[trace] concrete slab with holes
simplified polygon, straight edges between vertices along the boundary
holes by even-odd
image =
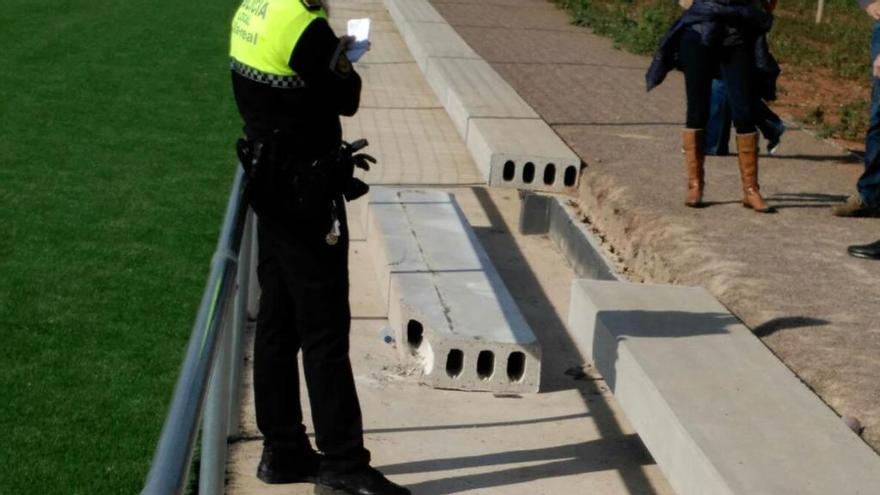
[[[377,267],[380,291],[387,299],[389,324],[395,332],[400,354],[403,359],[416,361],[422,366],[422,382],[440,388],[519,393],[539,391],[542,348],[472,230],[452,195],[444,192],[390,188],[374,188],[370,195],[367,210],[367,239]]]
[[[574,192],[577,188],[581,161],[577,156],[494,69],[474,52],[427,0],[386,0],[386,4],[410,51],[466,144],[485,180],[490,186],[554,192]]]

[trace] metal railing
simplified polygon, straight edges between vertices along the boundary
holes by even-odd
[[[238,166],[209,275],[173,397],[143,490],[141,495],[179,495],[185,491],[200,423],[202,428],[199,495],[213,495],[223,493],[225,486],[225,472],[228,438],[238,433],[238,410],[243,329],[249,314],[254,314],[255,284],[250,284],[255,264],[255,218],[243,200],[243,176]]]

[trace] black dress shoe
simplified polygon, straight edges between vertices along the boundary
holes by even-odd
[[[355,495],[412,495],[409,490],[394,483],[387,479],[378,471],[370,467],[366,467],[352,472],[338,473],[323,471],[319,474],[317,482],[319,486],[335,490],[331,492],[319,489],[315,493],[341,493]]]
[[[309,483],[316,483],[322,456],[310,449],[294,450],[280,449],[265,445],[257,472],[257,477],[264,482],[270,484]]]
[[[847,250],[850,255],[856,257],[868,259],[873,259],[877,260],[880,259],[880,240],[873,243],[865,245],[855,245],[849,246]]]

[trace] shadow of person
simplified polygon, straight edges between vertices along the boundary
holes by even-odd
[[[638,437],[631,434],[618,439],[603,439],[545,448],[519,450],[459,457],[418,461],[380,466],[379,470],[388,475],[450,471],[454,475],[407,485],[413,492],[422,495],[447,495],[468,490],[485,489],[594,472],[605,471],[613,468],[607,460],[619,455],[621,448],[630,451],[628,457],[634,460],[633,468],[654,463]],[[655,493],[650,484],[641,487],[629,486],[630,493],[645,494]],[[473,469],[490,468],[494,466],[506,466],[499,469],[474,473]]]
[[[791,316],[772,319],[754,328],[753,333],[759,337],[766,337],[782,330],[820,326],[830,324],[828,320],[799,316]]]
[[[761,158],[783,160],[791,160],[817,162],[829,162],[839,164],[849,164],[860,163],[862,158],[855,153],[835,155],[819,155],[799,154],[787,155],[783,153],[775,153],[777,154],[761,156],[763,157]]]
[[[834,204],[842,203],[846,200],[846,196],[837,194],[815,193],[778,193],[766,198],[768,203],[772,203],[773,207],[777,209],[804,208],[827,208]]]

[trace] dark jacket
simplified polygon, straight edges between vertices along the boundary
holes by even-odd
[[[700,34],[701,43],[707,46],[733,46],[744,44],[753,45],[758,95],[765,100],[774,100],[776,96],[776,80],[780,72],[778,64],[770,52],[765,35],[772,28],[773,17],[763,9],[735,0],[696,0],[692,6],[676,21],[663,37],[646,74],[646,82],[648,91],[662,83],[672,69],[682,70],[678,52],[681,36],[685,29],[692,28]]]
[[[252,80],[236,72],[231,72],[234,96],[244,123],[244,133],[252,142],[271,143],[270,163],[260,166],[248,182],[247,198],[262,221],[274,223],[277,232],[308,233],[323,236],[329,229],[331,203],[326,198],[326,182],[306,181],[299,167],[329,158],[341,148],[342,136],[341,116],[353,116],[359,108],[362,80],[346,59],[336,65],[332,63],[341,42],[325,19],[315,19],[303,32],[290,55],[289,66],[305,83],[303,88],[283,89]]]
[[[339,148],[342,136],[340,115],[351,116],[358,110],[362,82],[358,74],[352,69],[344,77],[332,72],[331,61],[340,41],[325,19],[316,19],[307,28],[297,42],[290,56],[289,67],[306,82],[306,87],[302,89],[280,89],[245,78],[233,71],[232,76],[234,96],[244,123],[244,132],[250,139],[259,140],[268,139],[276,129],[292,137],[289,147],[297,150],[304,160],[312,160]]]

